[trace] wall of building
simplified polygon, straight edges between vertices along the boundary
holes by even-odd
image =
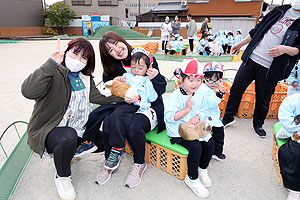
[[[98,0],[91,0],[91,5],[82,6],[72,5],[72,0],[64,0],[65,4],[70,6],[71,10],[73,10],[76,14],[79,18],[80,17],[83,15],[99,14],[100,15],[108,15],[113,18],[112,20],[112,24],[115,25],[116,25],[122,21],[120,20],[125,20],[126,18],[125,10],[126,6],[126,1],[118,1],[118,5],[116,6],[99,6],[98,4]]]
[[[42,8],[42,0],[32,0],[28,1],[24,0],[2,0],[0,7],[0,36],[21,36],[34,35],[38,35],[42,34],[43,18],[41,14]]]
[[[192,3],[192,1],[188,1],[188,14],[192,14],[196,17],[214,17],[218,16],[222,17],[229,16],[247,16],[257,18],[260,16],[262,3],[263,3],[263,0],[254,1],[248,2],[236,2],[233,0],[210,0],[209,3]]]

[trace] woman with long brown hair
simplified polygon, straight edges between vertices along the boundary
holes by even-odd
[[[151,108],[142,112],[132,112],[131,105],[124,103],[119,103],[101,106],[92,112],[89,118],[83,138],[89,141],[93,141],[94,140],[93,136],[98,132],[101,125],[103,122],[103,128],[102,128],[106,162],[96,177],[96,183],[103,184],[109,180],[113,171],[118,168],[121,156],[123,155],[122,149],[125,145],[125,140],[127,139],[133,150],[134,163],[124,185],[130,188],[137,186],[141,181],[142,176],[147,166],[144,158],[145,156],[145,133],[146,133],[158,126],[158,133],[165,129],[165,126],[163,118],[164,108],[161,94],[165,93],[166,85],[165,77],[160,74],[157,63],[154,57],[152,67],[147,68],[147,76],[152,83],[158,97],[155,101],[151,103]],[[105,82],[113,79],[118,76],[122,76],[125,72],[130,72],[131,53],[132,48],[123,37],[113,32],[106,32],[100,42],[99,46],[100,50],[100,55],[103,67],[103,81]],[[130,102],[133,103],[134,99]]]

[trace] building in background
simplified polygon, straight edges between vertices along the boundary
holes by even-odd
[[[19,36],[38,35],[42,35],[42,29],[44,21],[44,18],[41,13],[43,7],[42,4],[42,0],[5,0],[1,1],[0,10],[0,36]]]
[[[134,26],[136,22],[136,16],[140,15],[141,14],[149,12],[149,11],[155,7],[161,2],[168,2],[172,0],[126,0],[126,7],[128,10],[128,14],[127,23],[131,24],[130,25],[130,26]],[[181,1],[176,1],[179,2]],[[140,3],[140,7],[139,5]]]
[[[155,7],[147,13],[142,14],[137,17],[138,27],[133,28],[139,32],[147,33],[149,29],[153,30],[154,36],[160,36],[160,32],[159,28],[161,23],[167,14],[170,18],[171,22],[176,14],[180,17],[181,25],[181,35],[186,36],[186,31],[185,27],[186,23],[186,15],[191,14],[197,23],[199,29],[205,18],[209,18],[211,28],[213,33],[215,33],[220,30],[230,30],[234,32],[234,34],[237,29],[241,29],[243,33],[247,35],[248,31],[255,26],[258,20],[261,15],[263,0],[189,0],[185,1],[181,1],[180,5],[174,6],[178,3],[177,1],[165,3],[161,2],[157,7]],[[149,22],[150,18],[152,22]]]
[[[82,15],[91,15],[95,14],[102,15],[109,15],[111,19],[110,18],[111,25],[117,25],[119,24],[126,19],[126,15],[125,11],[126,5],[126,1],[124,0],[64,0],[64,3],[69,6],[71,10],[75,12],[77,18],[80,19]]]

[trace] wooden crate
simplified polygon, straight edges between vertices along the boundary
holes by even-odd
[[[278,148],[279,150],[275,135],[275,132],[273,128],[273,144],[272,153],[272,157],[274,161],[275,166],[279,177],[280,179],[280,181],[283,185],[283,181],[282,176],[280,170],[278,156]]]
[[[167,173],[181,180],[185,178],[187,171],[187,156],[161,146],[152,142],[146,141],[145,152],[145,158],[146,162]],[[126,139],[126,141],[124,151],[132,156],[133,154],[132,150],[129,144]]]

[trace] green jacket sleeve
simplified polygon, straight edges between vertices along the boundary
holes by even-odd
[[[51,85],[52,78],[56,72],[57,74],[58,72],[59,65],[58,67],[54,62],[49,59],[41,66],[41,67],[37,69],[26,78],[23,83],[21,87],[21,91],[24,97],[25,97],[29,99],[37,100],[44,97],[48,92]]]
[[[90,90],[90,102],[96,104],[108,104],[112,102],[124,102],[124,100],[123,98],[114,96],[106,97],[100,93],[98,89],[96,87],[93,79],[91,76],[91,78],[90,85],[91,83]]]

